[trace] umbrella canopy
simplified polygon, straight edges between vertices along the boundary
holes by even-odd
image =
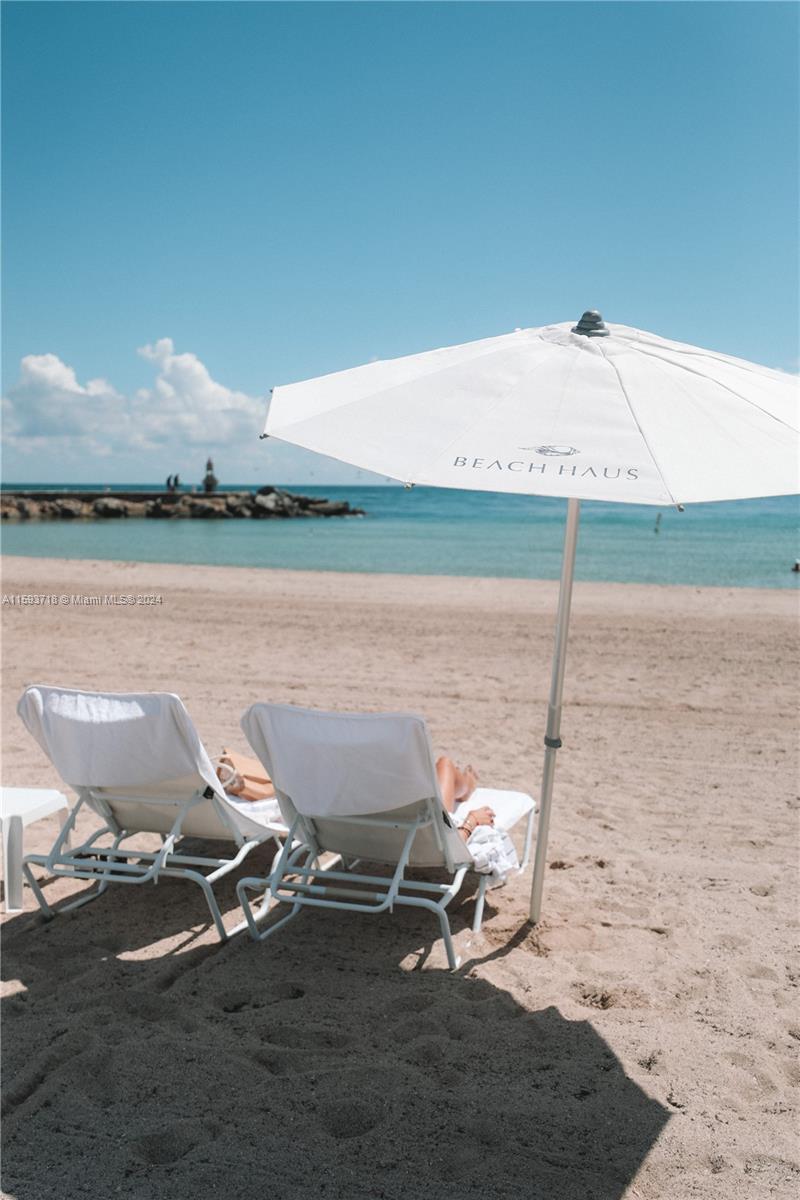
[[[781,372],[624,326],[605,326],[596,314],[584,315],[585,331],[566,322],[359,367],[273,390],[264,433],[401,481],[435,486],[659,505],[795,493],[798,489],[798,380]]]
[[[556,753],[559,747],[562,700],[580,499],[658,505],[790,494],[800,491],[800,424],[798,379],[778,371],[621,325],[605,325],[599,313],[590,310],[577,325],[556,324],[387,361],[380,361],[273,390],[263,434],[411,484],[567,497],[568,506],[548,714],[530,912],[533,922],[540,917]]]

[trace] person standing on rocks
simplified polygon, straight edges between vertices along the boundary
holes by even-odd
[[[213,462],[209,456],[206,466],[206,473],[203,482],[204,491],[208,494],[213,493],[216,489],[218,485],[218,480],[214,473]]]

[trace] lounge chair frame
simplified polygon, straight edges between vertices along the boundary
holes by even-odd
[[[237,885],[237,893],[245,915],[245,921],[254,940],[263,941],[299,914],[303,907],[326,907],[345,911],[392,912],[395,905],[423,908],[433,912],[438,918],[450,969],[455,970],[460,964],[453,942],[447,907],[460,890],[470,865],[455,865],[450,858],[445,837],[441,836],[445,815],[440,799],[428,800],[426,814],[410,822],[376,816],[336,817],[337,821],[388,829],[406,830],[407,834],[391,877],[360,874],[352,870],[362,860],[356,859],[349,864],[340,856],[324,867],[319,866],[321,851],[316,839],[313,819],[298,814],[291,826],[283,848],[268,879],[244,878]],[[448,884],[405,879],[416,835],[429,825],[433,827],[452,877]],[[472,930],[479,933],[482,922],[488,878],[487,874],[480,874]],[[292,907],[290,913],[263,929],[258,925],[281,903]],[[525,843],[526,852],[519,870],[526,868],[535,808],[528,813]],[[263,893],[261,901],[254,910],[247,895],[248,891]],[[332,869],[339,861],[347,869],[340,871]],[[324,883],[314,882],[324,873]]]
[[[157,851],[121,847],[121,843],[142,831],[123,828],[116,820],[109,803],[116,800],[156,806],[165,804],[175,807],[175,796],[115,794],[110,791],[79,788],[78,799],[49,854],[28,854],[23,861],[23,870],[43,914],[47,918],[81,907],[102,895],[111,883],[156,884],[161,876],[188,879],[202,888],[217,934],[223,942],[246,927],[243,921],[228,933],[225,928],[212,884],[239,866],[255,847],[271,839],[281,848],[281,830],[265,828],[262,834],[248,838],[237,827],[230,813],[210,788],[195,792],[178,805],[178,813],[168,833],[162,835],[162,847]],[[191,809],[201,804],[210,804],[238,850],[233,857],[208,857],[184,854],[174,849],[182,833],[182,827]],[[31,869],[34,865],[44,868],[51,877],[89,880],[98,883],[97,889],[55,909],[47,902],[39,882]],[[104,817],[105,823],[77,846],[71,847],[71,837],[78,814],[85,804]],[[112,840],[110,845],[98,846],[98,840],[108,834]]]

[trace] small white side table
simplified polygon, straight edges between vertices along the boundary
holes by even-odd
[[[2,826],[3,861],[3,874],[5,886],[4,908],[6,912],[17,912],[23,910],[23,875],[22,870],[23,848],[23,830],[26,825],[62,810],[66,810],[65,821],[69,815],[69,804],[65,795],[58,790],[2,787],[0,791],[0,822]]]

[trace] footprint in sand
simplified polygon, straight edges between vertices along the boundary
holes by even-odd
[[[426,995],[413,995],[402,998],[395,1007],[395,1011],[406,1013],[414,1013],[423,1011],[431,1007],[435,1002],[434,998]]]
[[[606,988],[578,983],[573,988],[579,1003],[586,1006],[603,1010],[613,1007],[631,1008],[646,1007],[649,1003],[647,997],[636,989],[628,987]]]
[[[599,988],[593,988],[579,983],[575,988],[579,1002],[586,1006],[604,1010],[612,1007],[618,1002],[615,993],[609,989]]]
[[[135,1155],[150,1165],[166,1165],[182,1158],[193,1149],[202,1135],[202,1131],[188,1122],[184,1124],[180,1123],[140,1135],[131,1140],[130,1146]]]
[[[311,1025],[303,1027],[291,1026],[280,1026],[262,1029],[262,1037],[273,1046],[300,1049],[341,1050],[351,1045],[354,1040],[352,1036],[328,1027]]]
[[[650,1073],[656,1072],[660,1062],[661,1054],[661,1050],[655,1050],[650,1052],[645,1056],[637,1060],[639,1066]]]
[[[736,1051],[731,1051],[722,1055],[726,1060],[743,1072],[748,1078],[748,1085],[739,1089],[740,1094],[754,1098],[759,1098],[765,1093],[771,1093],[777,1091],[777,1085],[773,1076],[762,1068],[753,1057]]]
[[[298,1073],[298,1055],[293,1051],[286,1049],[264,1050],[258,1049],[251,1054],[252,1061],[262,1066],[272,1075],[281,1076],[290,1073]]]
[[[94,1039],[86,1032],[79,1030],[70,1030],[61,1036],[45,1051],[33,1057],[11,1081],[5,1079],[5,1092],[2,1104],[2,1116],[6,1117],[20,1107],[44,1085],[50,1086],[63,1070],[68,1070],[73,1062],[82,1061],[84,1056],[94,1045]]]
[[[406,1019],[397,1024],[392,1033],[394,1040],[400,1043],[413,1041],[419,1038],[446,1035],[447,1031],[445,1025],[433,1017],[427,1016],[415,1016]]]
[[[128,939],[123,935],[118,935],[108,932],[94,937],[93,941],[96,948],[104,950],[112,954],[115,954],[127,948],[127,943]]]
[[[428,1069],[444,1062],[448,1053],[448,1039],[441,1037],[432,1036],[419,1038],[407,1046],[402,1053],[402,1058],[408,1063]]]
[[[777,972],[761,963],[756,961],[750,961],[743,964],[743,972],[746,978],[753,980],[764,980],[772,982],[776,982],[780,979]]]
[[[363,1135],[381,1123],[385,1118],[385,1107],[373,1098],[369,1100],[356,1098],[335,1101],[321,1106],[319,1110],[319,1118],[321,1126],[331,1136],[337,1139],[347,1139]]]
[[[156,994],[152,995],[138,989],[133,989],[122,997],[122,1006],[133,1018],[157,1025],[175,1025],[186,1033],[194,1033],[197,1029],[197,1021],[187,1014],[185,1006],[180,1001]]]
[[[241,1012],[247,1009],[258,1009],[270,1004],[288,1000],[295,1000],[303,998],[306,994],[305,989],[289,981],[272,984],[268,989],[259,992],[255,997],[252,991],[226,989],[218,994],[216,1001],[224,1013],[228,1014]]]

